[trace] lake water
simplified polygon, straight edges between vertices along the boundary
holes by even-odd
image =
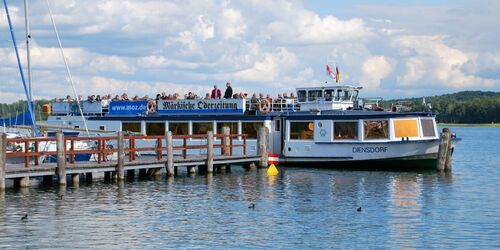
[[[432,171],[415,171],[411,172],[381,171],[376,172],[305,168],[281,168],[278,176],[268,177],[264,170],[248,171],[234,167],[231,173],[211,176],[181,176],[174,179],[136,180],[121,185],[105,183],[98,178],[91,184],[80,184],[79,188],[35,187],[22,190],[8,189],[0,195],[0,248],[99,248],[103,249],[174,248],[218,249],[223,248],[293,248],[297,249],[312,248],[472,248],[481,249],[500,248],[500,160],[499,151],[500,128],[453,127],[462,140],[455,149],[452,173],[442,174]],[[21,218],[26,213],[30,214],[28,220],[22,223]],[[251,203],[255,203],[255,209],[247,208]],[[355,211],[362,206],[362,212]]]

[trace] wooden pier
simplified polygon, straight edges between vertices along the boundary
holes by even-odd
[[[70,175],[73,183],[78,182],[81,175],[91,180],[93,173],[104,173],[105,178],[111,178],[122,181],[126,176],[134,176],[137,169],[140,174],[161,175],[163,168],[169,177],[175,176],[179,167],[186,167],[188,173],[195,173],[197,167],[199,173],[212,173],[216,170],[225,171],[231,164],[267,166],[267,146],[268,130],[263,128],[258,131],[257,147],[259,148],[257,155],[247,155],[247,134],[229,134],[229,128],[223,128],[223,134],[214,134],[210,130],[207,134],[195,135],[174,135],[169,131],[163,136],[124,135],[120,130],[116,136],[96,137],[64,137],[63,133],[57,133],[55,138],[39,138],[7,139],[5,133],[0,133],[0,190],[5,188],[5,179],[14,179],[15,186],[28,187],[30,177],[43,177],[44,181],[52,181],[56,175],[60,185],[66,185],[67,176]],[[74,146],[79,140],[96,146],[89,148],[80,149]],[[45,145],[56,142],[56,151],[40,150],[40,145]],[[89,161],[76,161],[75,157],[83,154],[90,154],[94,157]],[[139,140],[155,142],[155,146],[148,146],[140,147],[135,144]],[[56,157],[57,163],[46,163],[41,160],[46,157]],[[198,154],[188,153],[194,149],[206,150],[206,154]],[[8,161],[13,158],[24,159],[23,163],[15,164]],[[188,142],[192,139],[197,139],[201,144],[191,146]],[[24,145],[23,150],[16,150],[12,150],[12,145],[20,145]],[[234,154],[234,148],[242,148],[241,154]],[[174,141],[182,141],[182,145],[175,146]],[[148,155],[137,157],[140,152]]]

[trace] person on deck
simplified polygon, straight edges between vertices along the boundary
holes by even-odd
[[[233,92],[230,82],[227,82],[226,84],[226,88],[224,96],[225,99],[229,99],[232,98]]]
[[[214,88],[211,93],[211,98],[214,99],[221,99],[222,96],[220,88],[219,90],[217,85],[214,85]]]

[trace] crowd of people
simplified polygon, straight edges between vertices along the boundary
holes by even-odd
[[[147,95],[141,97],[136,95],[134,97],[130,97],[126,92],[121,95],[115,95],[113,98],[111,94],[101,95],[91,95],[87,97],[86,101],[91,102],[89,103],[100,102],[105,107],[112,101],[150,101],[169,100],[192,99],[249,99],[250,105],[253,108],[257,107],[262,100],[266,100],[272,103],[273,99],[270,94],[265,95],[262,93],[257,94],[255,93],[249,98],[247,92],[241,92],[237,93],[232,90],[231,83],[227,82],[224,94],[222,94],[222,90],[216,84],[212,90],[204,95],[204,97],[193,92],[189,92],[182,97],[179,93],[169,94],[165,92],[156,94],[155,98],[151,98]],[[278,93],[277,100],[294,99],[295,97],[294,93],[292,92],[289,97],[287,93],[279,94]],[[74,102],[75,100],[69,95],[64,98],[57,98],[52,101],[56,102]],[[83,96],[79,96],[77,101],[84,101]]]

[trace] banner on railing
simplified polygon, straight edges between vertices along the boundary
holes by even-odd
[[[100,101],[91,102],[87,101],[84,101],[83,104],[83,113],[101,113],[102,111],[102,106]]]
[[[242,114],[245,110],[245,99],[183,99],[181,100],[162,100],[158,101],[158,112],[165,114],[218,114],[222,113],[227,114]]]
[[[72,110],[71,105],[72,107],[72,103],[66,102],[52,102],[51,105],[51,110],[52,114],[67,114],[71,113]]]
[[[147,109],[147,105],[148,101],[114,101],[109,103],[109,114],[112,115],[132,115],[143,114],[145,113]]]

